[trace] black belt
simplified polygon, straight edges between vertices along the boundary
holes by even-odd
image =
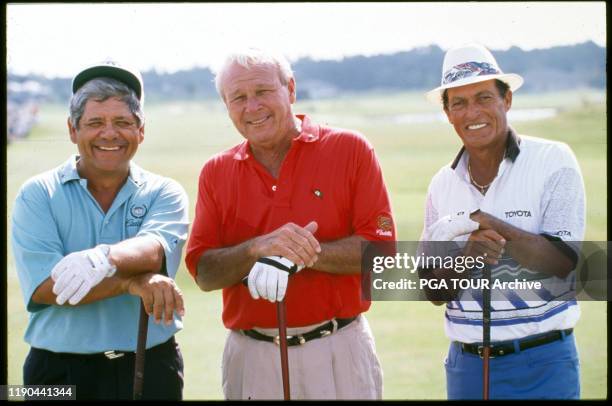
[[[530,338],[519,340],[519,347],[521,351],[531,348],[550,343],[561,339],[565,336],[572,334],[573,330],[572,328],[563,331],[557,330]],[[514,353],[515,349],[513,341],[490,346],[490,357],[498,357]],[[482,357],[483,347],[481,344],[473,344],[459,343],[463,351],[473,354],[478,355]]]
[[[343,319],[339,318],[330,321],[308,332],[293,336],[287,336],[287,342],[288,346],[302,345],[309,341],[327,336],[346,326],[355,320],[357,317]],[[278,345],[280,342],[280,338],[278,335],[274,337],[262,334],[255,330],[240,330],[242,334],[254,339],[269,342],[273,342]]]
[[[47,352],[65,359],[72,359],[76,358],[87,359],[103,358],[112,359],[120,358],[125,355],[134,356],[135,352],[113,350],[99,353],[66,353],[54,352],[38,348],[32,347],[33,350],[44,352]],[[176,344],[174,337],[173,335],[170,339],[163,343],[146,350],[146,354],[149,354],[173,350]]]

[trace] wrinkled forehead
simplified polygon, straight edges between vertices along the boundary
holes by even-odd
[[[119,98],[112,97],[102,101],[90,97],[85,104],[83,112],[83,118],[97,117],[100,116],[105,115],[120,117],[130,117],[134,116],[127,103]]]

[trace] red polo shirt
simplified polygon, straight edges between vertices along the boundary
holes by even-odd
[[[302,227],[314,219],[319,225],[314,236],[321,244],[358,234],[369,241],[380,240],[394,241],[396,236],[388,194],[372,145],[357,132],[312,124],[308,116],[298,116],[302,121],[302,133],[294,139],[281,167],[278,179],[274,178],[252,155],[247,141],[214,156],[204,166],[200,175],[195,217],[187,248],[186,265],[194,277],[199,258],[207,249],[233,246],[255,237],[271,232],[290,221]],[[335,317],[342,318],[353,317],[369,309],[370,302],[361,299],[360,275],[338,275],[307,268],[289,278],[286,298],[288,327],[311,325]],[[228,329],[249,329],[255,326],[266,328],[276,327],[276,306],[268,300],[252,300],[247,287],[239,283],[223,290],[223,322]]]

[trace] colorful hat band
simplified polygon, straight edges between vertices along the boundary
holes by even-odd
[[[470,77],[494,74],[502,74],[502,72],[494,67],[494,66],[486,62],[467,62],[453,67],[446,72],[445,73],[443,78],[442,85],[446,85],[461,79]]]

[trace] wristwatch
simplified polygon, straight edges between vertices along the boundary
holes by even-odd
[[[110,245],[106,244],[99,244],[98,247],[107,259],[108,263],[111,267],[108,272],[107,271],[106,277],[110,277],[114,275],[117,269],[116,266],[111,263],[109,253],[110,255]]]

